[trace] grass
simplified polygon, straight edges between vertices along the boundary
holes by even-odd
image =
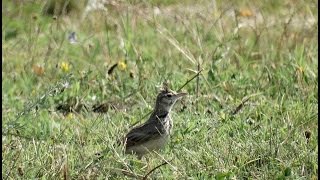
[[[214,7],[211,1],[201,1],[197,4],[187,0],[185,4],[172,0],[163,2],[156,0],[151,2],[123,1],[113,5],[108,10],[91,12],[82,18],[71,15],[53,17],[41,14],[42,1],[16,3],[9,1],[3,1],[2,46],[2,135],[2,178],[7,179],[128,179],[134,178],[162,179],[318,179],[318,81],[317,6],[315,1],[275,1],[270,2],[231,1],[227,3],[217,0]],[[135,156],[125,155],[116,142],[127,132],[132,125],[146,120],[145,115],[151,111],[159,88],[164,80],[169,80],[172,89],[178,90],[201,69],[201,76],[188,83],[182,90],[189,93],[188,97],[175,105],[172,115],[175,124],[171,140],[164,150],[150,154],[140,161]],[[91,106],[104,103],[110,108],[104,113],[93,113]],[[78,44],[69,44],[67,37],[74,30],[78,38]],[[95,153],[103,151],[104,157],[96,160]],[[69,107],[75,111],[68,114]],[[160,6],[159,12],[154,6]]]

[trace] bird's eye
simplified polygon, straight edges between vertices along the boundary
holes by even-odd
[[[167,94],[167,97],[172,97],[172,94]]]

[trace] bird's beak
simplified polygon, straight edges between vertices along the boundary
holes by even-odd
[[[181,93],[177,93],[176,95],[176,99],[180,99],[182,97],[187,95],[188,94],[183,92]]]

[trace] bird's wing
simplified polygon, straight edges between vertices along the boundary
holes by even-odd
[[[126,147],[128,147],[141,144],[150,140],[151,139],[156,139],[156,138],[161,136],[163,132],[162,131],[156,124],[152,123],[147,123],[143,125],[135,128],[130,131],[126,136]]]

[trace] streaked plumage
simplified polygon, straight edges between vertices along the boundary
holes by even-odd
[[[170,112],[173,106],[177,100],[186,95],[186,93],[176,93],[166,88],[157,95],[156,104],[152,114],[151,114],[149,118],[145,123],[140,126],[134,128],[126,135],[125,140],[126,153],[132,153],[137,154],[140,159],[144,154],[145,154],[151,151],[160,149],[168,142],[172,127],[172,120],[170,116]]]

